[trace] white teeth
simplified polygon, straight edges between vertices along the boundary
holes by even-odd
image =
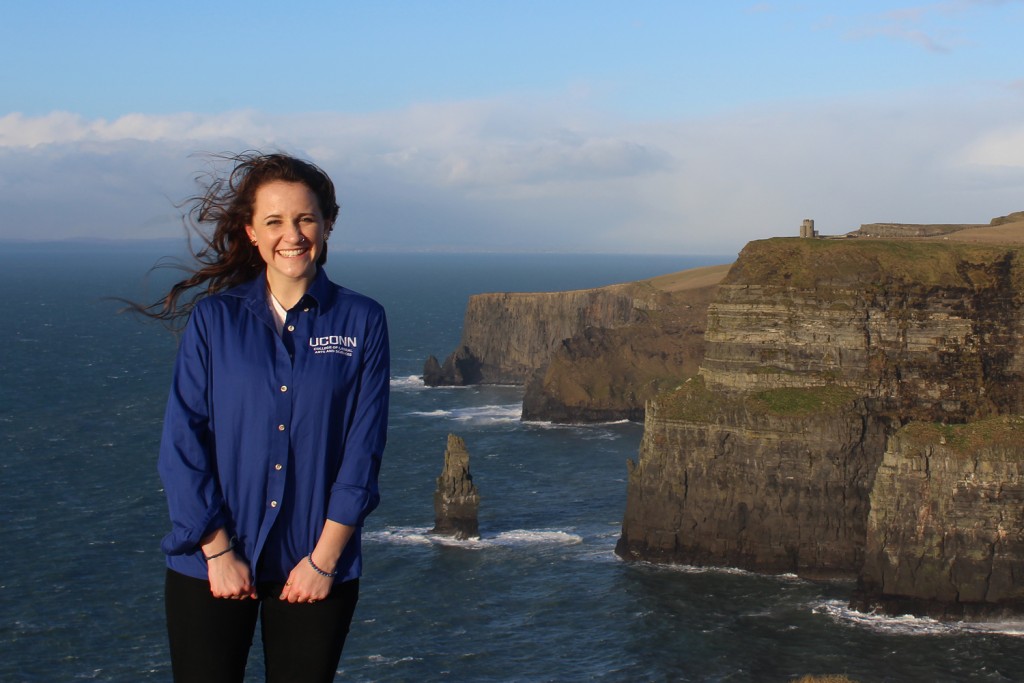
[[[279,250],[279,254],[285,257],[293,257],[305,253],[306,249],[293,249],[291,250]]]

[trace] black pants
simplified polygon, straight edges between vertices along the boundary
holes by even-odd
[[[358,579],[336,584],[328,597],[313,604],[295,604],[279,600],[281,584],[260,584],[257,588],[259,599],[232,600],[212,597],[208,582],[168,570],[165,585],[165,604],[174,681],[192,683],[242,682],[257,619],[261,624],[267,683],[301,683],[333,681],[358,598]]]

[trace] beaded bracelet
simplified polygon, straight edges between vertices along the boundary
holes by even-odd
[[[226,554],[235,548],[237,544],[238,540],[237,536],[232,536],[229,541],[229,544],[227,548],[219,552],[209,556],[204,555],[204,558],[207,562],[213,559],[215,559]]]
[[[337,572],[328,572],[324,571],[317,566],[312,559],[311,554],[310,554],[306,556],[306,558],[309,564],[316,573],[320,575],[328,578],[332,578],[336,576]]]

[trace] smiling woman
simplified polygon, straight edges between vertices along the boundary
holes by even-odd
[[[167,556],[166,607],[173,673],[178,681],[242,681],[256,622],[261,621],[267,681],[332,681],[356,605],[361,567],[361,526],[379,502],[377,479],[386,436],[390,376],[388,335],[383,308],[373,300],[330,282],[321,267],[326,259],[327,238],[338,212],[333,183],[318,167],[283,154],[236,156],[231,174],[211,180],[206,193],[193,200],[190,216],[205,245],[196,255],[199,267],[155,305],[134,309],[170,323],[187,316],[166,410],[158,466],[167,496],[172,528],[161,544]],[[199,229],[202,224],[213,226],[212,236]],[[183,304],[179,299],[189,290],[196,292]]]
[[[332,226],[324,220],[313,192],[304,183],[275,181],[262,184],[254,194],[252,218],[245,228],[253,246],[257,247],[261,257],[267,265],[267,277],[271,295],[286,309],[294,305],[305,292],[316,273],[317,263],[321,253],[325,254],[327,236]]]
[[[213,175],[209,178],[206,192],[187,201],[189,226],[203,246],[193,254],[197,265],[190,276],[174,285],[164,298],[147,307],[133,306],[135,310],[175,325],[186,319],[199,299],[253,279],[262,271],[267,271],[272,293],[276,294],[275,281],[280,285],[282,295],[292,287],[286,283],[297,278],[308,283],[327,259],[327,241],[338,214],[334,183],[318,166],[281,154],[245,153],[222,159],[233,164],[233,169],[224,176]],[[182,303],[179,298],[191,291],[190,298]]]

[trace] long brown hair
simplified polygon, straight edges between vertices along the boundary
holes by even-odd
[[[244,152],[240,154],[218,155],[214,159],[234,164],[232,170],[224,174],[212,172],[199,180],[205,191],[183,202],[182,206],[188,208],[183,218],[189,233],[189,247],[195,262],[194,267],[178,266],[191,274],[172,286],[165,296],[151,305],[145,306],[129,302],[130,309],[166,323],[173,328],[181,327],[197,302],[204,297],[251,280],[261,272],[266,264],[246,233],[245,226],[251,223],[256,191],[260,186],[273,181],[298,182],[307,186],[315,194],[325,225],[325,241],[338,214],[334,184],[324,171],[312,163],[281,153]],[[321,267],[327,259],[326,241],[316,262]],[[200,240],[200,249],[193,248],[193,238]]]

